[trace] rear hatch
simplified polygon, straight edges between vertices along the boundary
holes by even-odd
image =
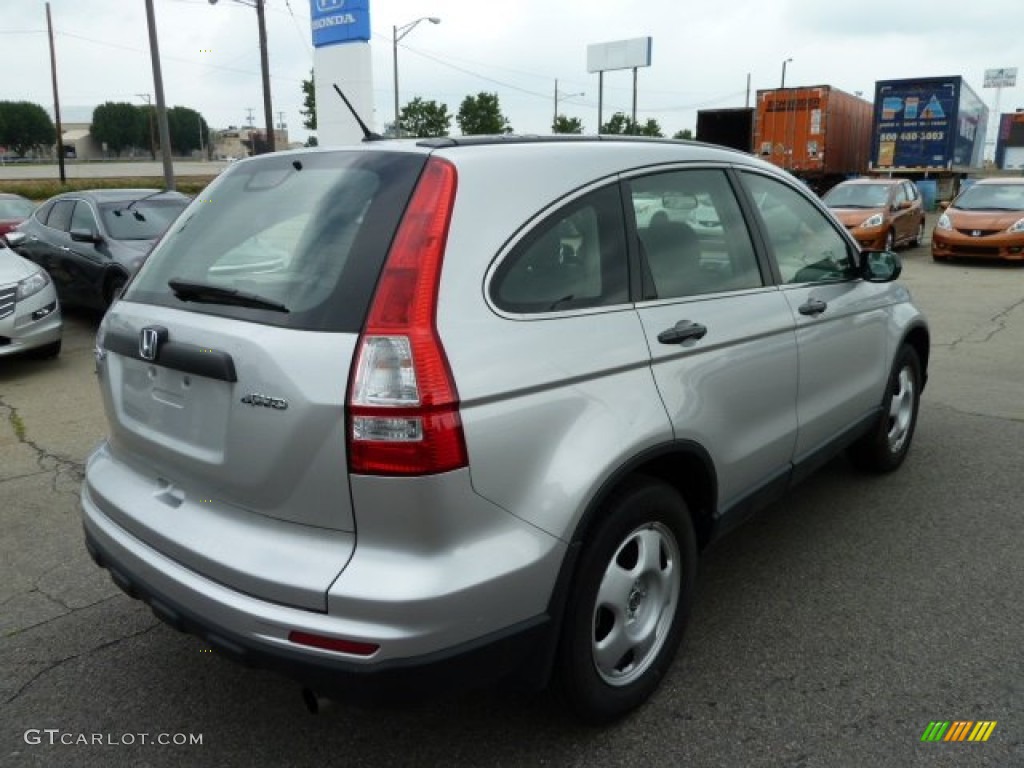
[[[98,341],[102,390],[109,423],[109,445],[90,465],[86,488],[102,511],[144,542],[191,569],[247,593],[280,602],[323,610],[326,592],[352,554],[355,527],[347,473],[345,397],[355,347],[388,248],[427,156],[416,151],[351,151],[279,154],[236,164],[209,187],[176,222],[102,323]]]

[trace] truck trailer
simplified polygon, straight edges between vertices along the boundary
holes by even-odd
[[[907,177],[918,175],[947,181],[954,180],[982,167],[988,108],[960,75],[915,79],[889,80],[876,82],[871,148],[871,171],[878,173],[887,173]]]
[[[1005,113],[1000,116],[1000,120],[995,153],[995,163],[999,169],[1009,171],[1024,171],[1024,110],[1013,113]]]
[[[754,146],[756,154],[796,175],[820,193],[846,178],[867,173],[872,119],[872,106],[870,102],[828,85],[819,85],[765,90],[758,90],[754,134]]]
[[[696,140],[733,148],[749,153],[753,151],[753,138],[755,109],[748,107],[730,108],[701,110],[697,112]]]

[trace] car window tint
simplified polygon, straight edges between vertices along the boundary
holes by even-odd
[[[360,330],[381,268],[425,161],[421,155],[385,152],[313,153],[299,157],[284,156],[255,165],[234,165],[204,191],[204,204],[192,206],[172,225],[125,294],[139,300],[274,325],[312,330],[353,332]],[[251,307],[179,301],[168,283],[175,279],[252,294],[287,307],[288,312],[272,312]],[[132,227],[138,207],[148,220],[159,221],[148,200],[123,213],[117,221]]]
[[[628,302],[628,280],[625,238],[620,194],[617,186],[610,186],[584,196],[547,218],[522,240],[497,269],[491,284],[491,298],[499,308],[516,313],[535,313],[613,305]]]
[[[892,202],[894,206],[898,206],[907,200],[907,196],[906,189],[902,183],[895,188]]]
[[[745,171],[742,176],[757,206],[764,230],[784,282],[797,283],[844,279],[850,276],[855,266],[854,256],[846,240],[823,213],[805,197],[793,188],[777,180]]]
[[[96,221],[91,209],[87,203],[83,201],[78,201],[75,205],[70,225],[70,229],[75,230],[85,230],[94,233],[98,231]]]
[[[676,298],[708,293],[761,287],[763,283],[752,242],[737,201],[724,172],[717,170],[687,170],[660,173],[632,179],[629,185],[641,248],[657,298]]]
[[[70,224],[73,211],[76,201],[72,200],[60,200],[55,202],[46,219],[46,225],[52,228],[63,231],[68,231]]]

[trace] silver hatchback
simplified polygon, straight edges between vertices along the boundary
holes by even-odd
[[[868,471],[893,471],[909,450],[929,358],[929,328],[897,279],[901,262],[892,252],[863,252],[814,196],[778,168],[738,152],[696,144],[658,140],[465,137],[264,155],[233,165],[177,220],[100,325],[95,353],[110,435],[89,459],[81,500],[88,550],[128,594],[145,600],[161,618],[242,662],[284,671],[318,694],[393,699],[507,677],[536,688],[555,680],[571,706],[587,721],[607,722],[643,704],[666,674],[679,643],[693,596],[698,554],[716,536],[842,451]],[[680,217],[637,216],[653,201],[666,210],[712,209],[722,236],[704,240]]]

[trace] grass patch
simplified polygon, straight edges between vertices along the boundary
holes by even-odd
[[[13,409],[8,419],[14,430],[16,436],[19,442],[24,442],[27,434],[26,426],[18,414]]]
[[[118,177],[114,178],[83,178],[67,179],[63,185],[56,179],[40,179],[0,180],[0,192],[17,194],[35,201],[42,201],[62,192],[96,189],[155,188],[163,188],[163,177]],[[185,194],[196,196],[213,180],[209,177],[183,176],[174,178],[176,189]]]

